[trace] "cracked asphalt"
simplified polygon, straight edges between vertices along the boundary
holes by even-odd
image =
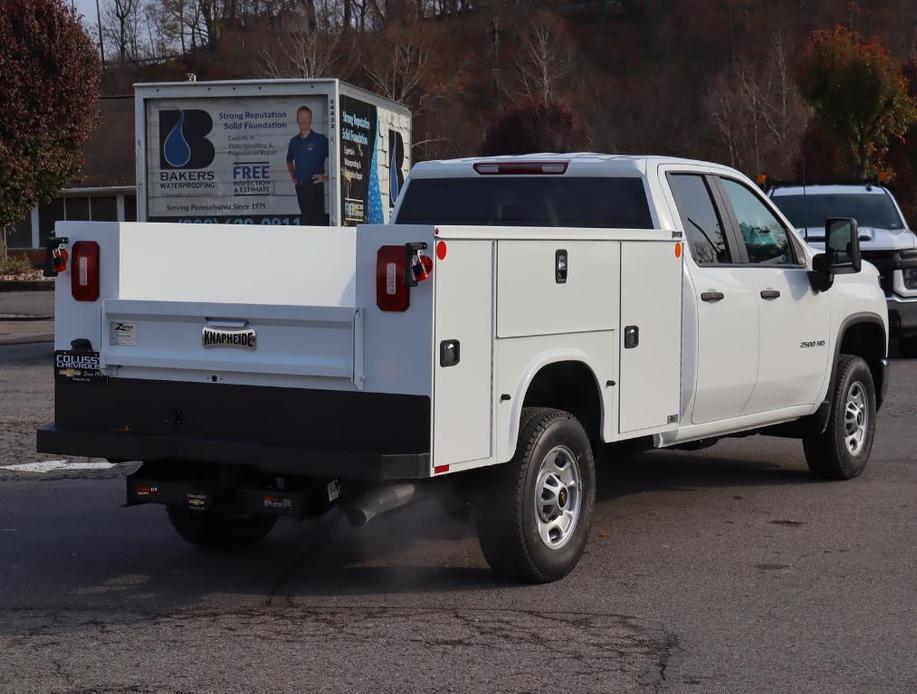
[[[619,692],[743,692],[912,692],[917,690],[917,470],[913,419],[917,411],[917,362],[896,360],[870,466],[862,478],[846,483],[820,483],[807,474],[799,442],[759,437],[728,440],[701,452],[652,452],[600,467],[598,497],[589,548],[577,570],[561,583],[525,587],[500,581],[489,574],[471,525],[448,518],[435,503],[423,502],[355,530],[335,512],[313,522],[281,523],[260,547],[240,554],[202,553],[179,540],[159,507],[121,508],[127,463],[108,470],[59,470],[44,474],[0,470],[0,692],[221,692],[225,691],[422,692]],[[51,419],[51,345],[0,346],[0,466],[52,459],[34,452],[34,428]]]

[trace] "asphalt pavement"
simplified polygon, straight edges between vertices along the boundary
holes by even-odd
[[[334,512],[316,522],[282,523],[260,547],[240,554],[202,553],[177,538],[159,507],[123,508],[123,478],[134,466],[35,454],[34,428],[51,418],[51,344],[0,346],[0,692],[109,691],[535,692],[561,690],[572,692],[912,692],[917,690],[917,467],[913,421],[917,411],[917,362],[896,360],[871,462],[861,479],[827,484],[808,475],[799,442],[761,437],[727,440],[700,452],[658,451],[600,467],[596,510],[588,551],[573,575],[544,587],[516,585],[495,579],[487,569],[471,524],[451,520],[433,503],[418,504],[356,530]],[[53,460],[44,473],[2,467]]]

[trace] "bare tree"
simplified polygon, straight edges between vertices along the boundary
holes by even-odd
[[[539,100],[546,106],[557,99],[559,86],[564,77],[568,75],[572,66],[572,58],[570,52],[561,42],[558,36],[546,24],[540,24],[529,33],[524,44],[521,58],[515,61],[515,67],[520,80],[523,94],[526,98]]]
[[[273,45],[261,51],[260,68],[272,78],[312,78],[329,76],[338,61],[342,39],[342,30],[331,13],[334,9],[329,2],[317,7],[313,4],[309,10],[291,12],[285,22],[280,35]]]
[[[388,62],[377,67],[366,67],[366,73],[374,88],[380,95],[402,103],[407,103],[414,98],[426,74],[430,61],[430,54],[424,45],[423,39],[415,37],[408,36],[396,38],[388,52],[391,57]]]
[[[138,27],[140,12],[140,0],[108,0],[104,7],[102,20],[103,24],[102,31],[106,38],[115,46],[119,62],[124,62],[137,57],[138,35]]]
[[[713,121],[728,151],[731,165],[740,168],[749,168],[757,173],[770,169],[787,173],[796,154],[805,126],[807,113],[790,74],[783,39],[777,35],[764,64],[755,65],[745,62],[737,63],[716,79],[708,96],[708,101]]]

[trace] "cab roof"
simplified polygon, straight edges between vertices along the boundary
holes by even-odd
[[[409,173],[413,177],[461,177],[478,175],[474,170],[474,165],[479,163],[542,162],[568,162],[567,174],[578,175],[624,175],[641,176],[660,165],[671,164],[690,166],[699,166],[712,171],[735,171],[728,167],[710,162],[658,155],[628,155],[581,152],[579,153],[545,153],[483,157],[470,157],[445,160],[432,160],[415,164]]]

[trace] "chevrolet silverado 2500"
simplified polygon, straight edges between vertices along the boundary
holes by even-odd
[[[39,451],[144,462],[127,480],[128,504],[163,503],[179,535],[198,545],[235,546],[259,541],[280,516],[303,518],[338,505],[358,524],[446,485],[468,496],[486,560],[499,572],[529,581],[557,580],[576,566],[588,537],[595,492],[595,460],[627,446],[698,446],[726,436],[754,433],[801,438],[809,468],[828,479],[859,476],[868,459],[886,383],[888,318],[877,271],[860,260],[856,224],[847,218],[826,220],[826,252],[815,254],[768,198],[738,171],[714,164],[669,158],[578,154],[470,159],[421,163],[410,174],[388,225],[333,228],[67,222],[59,224],[48,250],[51,272],[57,271],[54,422],[38,431]]]

